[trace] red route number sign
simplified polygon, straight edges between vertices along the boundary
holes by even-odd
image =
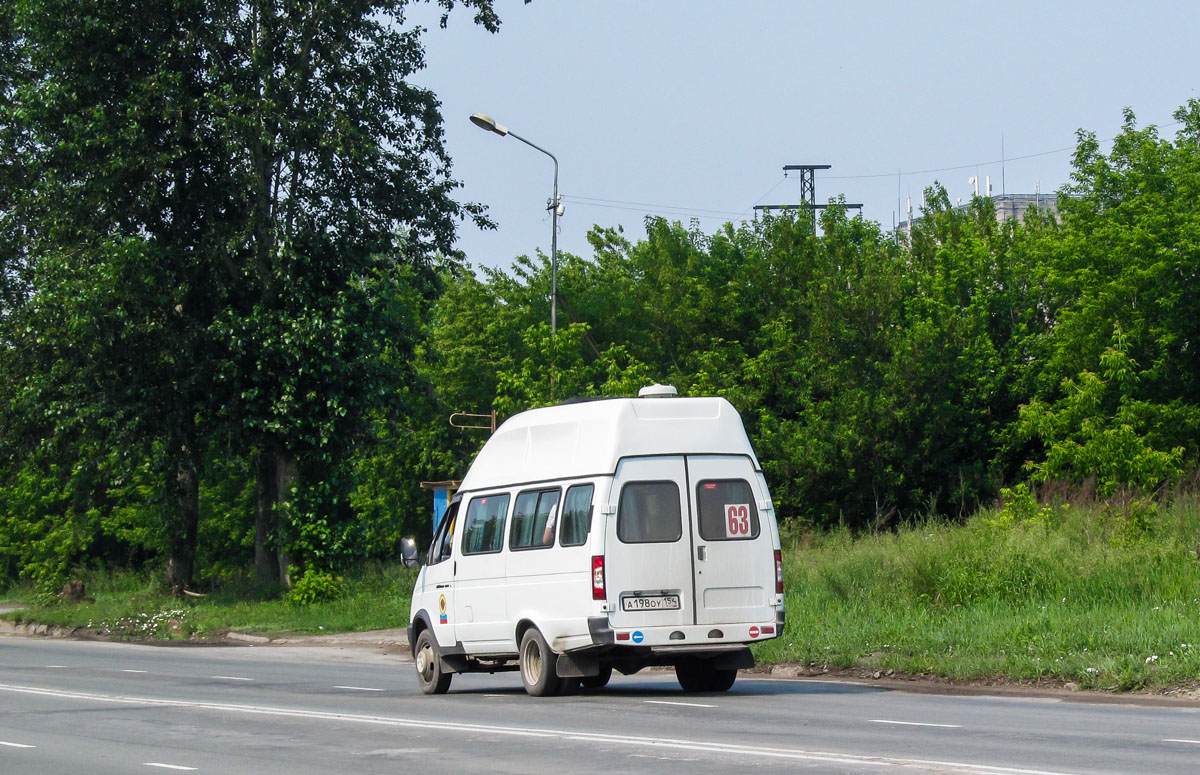
[[[727,535],[731,537],[736,536],[749,536],[751,530],[748,504],[727,504],[725,507],[727,531]]]

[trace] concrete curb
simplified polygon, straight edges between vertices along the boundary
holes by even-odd
[[[75,629],[54,625],[38,624],[28,624],[16,623],[0,619],[0,635],[8,635],[22,637],[34,637],[71,638]]]

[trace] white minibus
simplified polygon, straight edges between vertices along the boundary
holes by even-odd
[[[519,670],[527,693],[542,697],[606,685],[614,669],[628,675],[649,666],[672,666],[684,691],[724,691],[734,684],[738,670],[755,664],[748,644],[780,636],[784,625],[782,564],[776,516],[763,474],[735,408],[722,397],[675,397],[674,387],[656,385],[642,390],[637,398],[582,400],[520,413],[502,424],[480,450],[440,522],[427,552],[419,557],[409,538],[403,552],[408,567],[421,566],[413,591],[408,635],[420,688],[429,695],[447,692],[454,673]]]

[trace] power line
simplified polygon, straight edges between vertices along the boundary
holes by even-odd
[[[919,170],[902,171],[899,173],[905,176],[918,175],[974,169],[980,167],[1047,156],[1067,152],[1074,151],[1077,146],[1071,146],[1063,148],[982,162],[939,168]],[[837,179],[842,180],[880,178],[895,178],[898,173],[889,172],[855,175],[823,176],[824,179]],[[1182,124],[1179,120],[1170,123],[1152,126],[1163,129]],[[1109,143],[1117,138],[1113,137],[1101,140],[1102,143]]]
[[[676,209],[699,213],[710,213],[718,215],[737,215],[729,211],[704,209],[700,208],[689,208],[676,206],[632,201],[607,199],[583,196],[570,196],[564,195],[564,199],[580,204],[594,204],[598,206],[609,206],[624,205],[662,209]]]
[[[596,207],[670,216],[687,216],[703,219],[719,220],[742,219],[789,178],[785,175],[780,178],[751,205],[740,212],[709,209],[582,196],[563,195],[563,199],[579,206]],[[981,162],[929,169],[853,175],[826,175],[822,179],[833,180],[854,180],[904,177],[976,169],[981,167],[1048,156],[1073,151],[1078,146],[1071,146],[1051,150]],[[1163,129],[1178,125],[1183,122],[1176,121],[1152,126]],[[1100,141],[1107,144],[1117,138],[1107,138]]]
[[[689,216],[701,219],[728,220],[740,218],[741,214],[728,211],[717,211],[707,210],[701,211],[666,205],[659,206],[655,205],[632,206],[617,204],[605,204],[593,201],[578,201],[579,198],[563,195],[564,201],[580,206],[622,210],[669,216]]]
[[[664,215],[686,215],[702,219],[723,220],[741,220],[758,204],[771,194],[789,178],[782,176],[759,196],[752,205],[739,212],[670,205],[564,194],[562,199],[575,205],[642,212]]]
[[[774,185],[765,192],[749,207],[738,214],[737,218],[742,218],[753,209],[755,205],[761,204],[763,200],[777,189],[784,182],[788,179],[787,175],[785,174],[778,179]]]
[[[824,176],[825,179],[837,179],[842,180],[880,178],[895,178],[899,174],[906,176],[975,169],[979,167],[1056,154],[1074,150],[1074,147],[1070,147],[1020,156],[994,160],[941,168],[884,173],[879,173],[856,175]]]

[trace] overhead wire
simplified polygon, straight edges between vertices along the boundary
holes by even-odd
[[[731,211],[698,208],[563,194],[563,199],[576,205],[623,210],[670,216],[687,216],[703,219],[725,220],[730,218],[742,219],[789,178],[786,174],[781,177],[750,206],[738,213]],[[1073,151],[1076,145],[1051,150],[975,163],[927,169],[850,175],[821,175],[823,180],[850,180],[891,178],[959,171],[1053,155]],[[1153,126],[1164,129],[1181,124],[1181,120]],[[1099,142],[1112,142],[1115,138],[1107,138]]]
[[[737,213],[726,211],[697,211],[671,206],[665,206],[657,207],[648,205],[639,207],[617,204],[607,204],[594,201],[580,201],[574,197],[562,195],[563,202],[580,206],[622,210],[665,216],[686,216],[699,219],[728,220],[739,217]]]

